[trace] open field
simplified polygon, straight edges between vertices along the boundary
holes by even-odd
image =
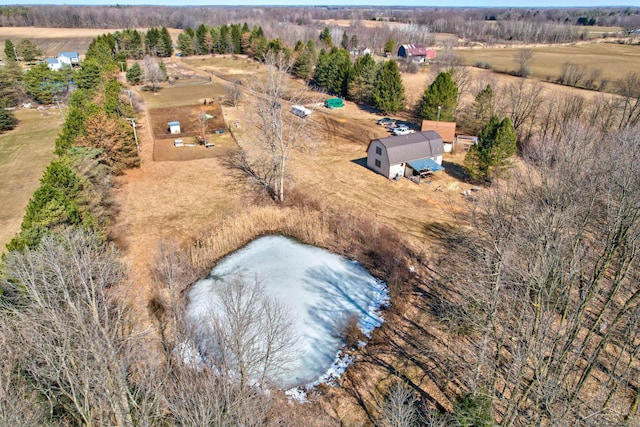
[[[6,244],[13,238],[20,229],[26,206],[34,191],[38,188],[40,179],[45,168],[53,157],[54,142],[62,123],[62,118],[57,110],[49,110],[45,112],[34,110],[17,110],[16,117],[21,121],[17,128],[0,136],[0,198],[2,205],[0,212],[0,253],[4,252]]]
[[[25,38],[30,40],[40,48],[45,56],[54,56],[61,51],[77,51],[83,56],[89,45],[96,36],[120,31],[120,29],[70,28],[52,28],[30,27],[0,27],[0,40],[10,39],[15,44]],[[168,29],[174,41],[183,30],[176,29]]]
[[[585,44],[554,46],[532,47],[534,54],[530,67],[535,79],[555,81],[561,73],[562,65],[567,61],[584,67],[587,71],[595,69],[602,69],[602,77],[612,82],[623,78],[627,73],[640,69],[640,48],[636,45],[630,45],[606,43],[591,43]],[[508,72],[517,68],[514,57],[518,49],[514,48],[486,48],[484,49],[457,49],[456,54],[468,65],[473,65],[479,62],[489,63],[495,71]]]

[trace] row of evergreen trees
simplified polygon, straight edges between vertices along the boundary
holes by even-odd
[[[47,168],[36,191],[28,203],[19,234],[7,246],[9,251],[37,247],[43,237],[60,232],[71,226],[96,231],[106,238],[109,215],[109,204],[110,176],[140,163],[132,129],[125,118],[133,114],[130,105],[121,99],[121,86],[117,79],[119,67],[114,58],[115,45],[113,36],[107,35],[94,39],[89,48],[81,70],[76,71],[75,79],[77,86],[70,99],[67,117],[62,129],[55,142],[55,151],[58,156]],[[35,67],[40,72],[46,69],[45,65]],[[25,79],[36,78],[25,72]]]
[[[121,31],[117,31],[112,34],[115,44],[117,52],[127,59],[141,59],[146,55],[157,57],[170,57],[174,51],[172,39],[166,27],[159,28],[149,28],[146,32],[142,33],[135,29],[126,29]]]

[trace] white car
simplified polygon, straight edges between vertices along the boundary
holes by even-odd
[[[406,126],[405,125],[401,125],[393,129],[392,133],[395,135],[404,135],[413,133],[414,131],[410,129]]]

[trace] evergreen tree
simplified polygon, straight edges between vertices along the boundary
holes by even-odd
[[[403,110],[405,100],[404,89],[398,67],[396,61],[391,60],[384,63],[377,72],[376,78],[372,92],[372,100],[374,104],[383,114],[392,113]]]
[[[101,72],[99,63],[95,60],[91,59],[87,60],[86,58],[83,63],[82,68],[77,75],[77,84],[79,88],[84,89],[91,90],[95,90],[100,83],[101,79]]]
[[[319,39],[325,43],[327,47],[331,48],[332,46],[333,48],[333,43],[330,30],[327,26],[322,31],[319,36]]]
[[[211,33],[204,24],[200,24],[196,30],[195,45],[196,54],[201,55],[210,53],[210,50],[207,50],[205,41],[206,35]]]
[[[127,70],[126,77],[128,82],[133,85],[137,85],[141,83],[143,79],[143,73],[141,68],[138,62],[136,62]]]
[[[467,116],[467,121],[466,126],[472,134],[478,134],[482,128],[494,115],[494,93],[491,85],[487,85],[486,87],[479,91],[476,95],[473,103]]]
[[[104,92],[104,102],[103,106],[104,110],[108,116],[112,117],[116,117],[119,115],[120,99],[120,92],[121,86],[117,79],[111,78],[105,83]]]
[[[231,38],[233,46],[233,53],[238,54],[242,54],[242,39],[241,34],[242,36],[241,28],[240,24],[231,24]]]
[[[340,46],[344,49],[347,50],[349,49],[349,38],[345,30],[343,33]]]
[[[152,56],[158,56],[163,54],[161,47],[161,36],[160,32],[157,28],[149,28],[145,35],[145,53]]]
[[[516,132],[510,119],[506,118],[501,121],[497,116],[493,116],[490,120],[483,128],[478,138],[478,143],[473,145],[465,157],[464,164],[465,169],[472,179],[476,181],[481,181],[501,176],[509,165],[509,158],[513,156],[516,152],[517,148],[516,144],[517,138]]]
[[[428,120],[438,120],[446,122],[451,122],[455,121],[454,116],[458,99],[458,88],[456,84],[453,80],[450,72],[441,72],[430,86],[424,92],[420,106],[419,117]],[[438,118],[438,112],[440,106],[440,113]]]
[[[349,84],[348,93],[349,98],[357,102],[367,103],[371,102],[372,91],[374,86],[378,67],[372,55],[368,54],[357,58],[353,67],[353,78]]]
[[[342,49],[333,48],[330,53],[322,53],[317,62],[313,80],[316,86],[326,89],[329,93],[341,96],[346,96],[351,74],[351,64],[349,55],[347,51]]]
[[[357,35],[353,34],[350,40],[350,45],[351,49],[357,49],[358,47],[358,40]]]
[[[0,133],[13,129],[18,125],[18,121],[13,112],[11,111],[0,108]]]
[[[4,51],[5,53],[5,57],[8,62],[15,61],[16,61],[16,50],[15,46],[11,40],[7,39],[6,41],[5,39],[5,47]]]
[[[19,83],[22,79],[23,75],[19,65],[14,61],[9,61],[4,67],[0,67],[0,108],[15,107],[19,101]]]
[[[34,43],[27,39],[22,39],[18,44],[16,48],[19,55],[23,61],[28,62],[32,62],[42,55],[41,50]]]
[[[194,54],[195,50],[194,42],[192,36],[190,36],[188,32],[184,32],[178,35],[178,48],[183,56],[189,56]]]
[[[172,55],[174,50],[173,47],[173,42],[169,32],[167,28],[166,27],[162,27],[161,32],[161,42],[163,49],[164,55],[162,56],[168,57]]]
[[[295,46],[298,48],[296,59],[292,67],[292,71],[293,75],[297,77],[302,79],[307,80],[311,77],[311,73],[313,69],[315,57],[315,52],[311,51],[308,46],[299,41],[299,45]]]
[[[46,64],[42,63],[34,66],[24,73],[25,90],[37,101],[43,104],[51,104],[56,93],[62,89],[56,81],[55,74]]]
[[[389,38],[385,43],[384,48],[384,52],[387,53],[392,53],[394,52],[396,41],[391,38]]]

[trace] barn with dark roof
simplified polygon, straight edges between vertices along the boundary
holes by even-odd
[[[441,165],[444,148],[442,139],[434,130],[371,140],[367,149],[367,166],[371,169],[390,179],[398,179],[403,176],[409,177],[431,173],[443,169]]]

